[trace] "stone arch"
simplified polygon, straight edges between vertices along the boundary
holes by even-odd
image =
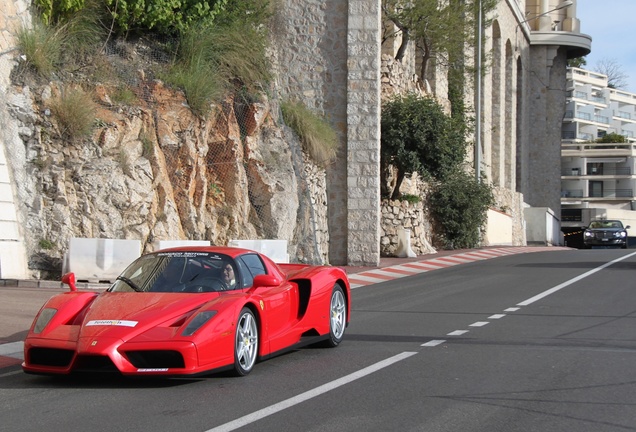
[[[504,144],[505,148],[502,152],[503,174],[503,186],[510,189],[513,189],[513,176],[514,150],[513,146],[516,126],[515,119],[515,113],[514,109],[517,91],[514,78],[513,55],[513,48],[510,40],[507,40],[505,47],[505,79],[504,83],[505,89],[504,101],[505,107],[503,114],[505,128],[503,132],[505,136]]]
[[[515,191],[520,192],[523,190],[522,179],[526,178],[525,169],[525,164],[523,164],[524,156],[523,136],[522,136],[524,116],[523,118],[524,101],[522,96],[520,97],[523,93],[525,82],[523,74],[523,69],[521,57],[517,56],[515,64],[516,70],[516,95],[514,103],[516,116],[515,121],[515,151],[516,149],[515,158],[516,163],[515,170]]]
[[[503,138],[502,134],[504,125],[502,119],[502,99],[504,91],[502,84],[503,75],[502,60],[502,53],[503,49],[502,45],[501,30],[498,22],[494,21],[492,27],[492,56],[493,61],[492,65],[491,82],[490,116],[491,156],[491,165],[492,181],[495,186],[500,186],[502,182],[502,176]]]

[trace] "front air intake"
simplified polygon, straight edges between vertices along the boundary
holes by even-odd
[[[128,351],[124,353],[129,360],[136,368],[145,369],[185,368],[185,363],[183,357],[180,352],[169,350],[146,350],[142,351]]]
[[[34,347],[29,350],[27,355],[30,364],[34,365],[56,367],[69,367],[75,353],[73,350],[52,348],[40,348]]]

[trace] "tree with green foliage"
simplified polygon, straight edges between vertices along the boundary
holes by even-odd
[[[471,248],[479,245],[483,227],[487,219],[487,209],[494,204],[494,198],[491,186],[484,182],[477,181],[475,177],[460,169],[451,173],[443,181],[435,183],[429,198],[429,206],[439,228],[440,239],[444,247],[448,249]]]
[[[443,2],[436,0],[382,0],[382,9],[383,19],[392,22],[398,31],[383,34],[383,42],[396,36],[401,36],[401,44],[395,56],[396,60],[401,60],[405,54],[409,42],[414,42],[418,53],[422,58],[421,77],[425,79],[428,65],[431,59],[448,66],[452,63],[448,60],[459,53],[463,56],[466,46],[474,46],[477,12],[477,5],[481,3],[483,16],[486,17],[496,6],[498,0],[481,0],[481,2],[461,0],[450,0]],[[486,21],[484,27],[490,24]]]
[[[577,58],[569,59],[567,61],[567,66],[570,67],[583,68],[587,65],[587,61],[585,57],[575,57]]]
[[[407,174],[417,173],[428,179],[442,179],[459,167],[466,155],[466,147],[463,124],[456,121],[445,113],[440,105],[432,98],[411,94],[404,96],[396,96],[384,104],[381,115],[381,159],[382,173],[386,172],[389,166],[394,167],[397,173],[396,184],[391,194],[391,199],[396,199],[399,195],[400,185]],[[382,184],[387,184],[383,179]]]

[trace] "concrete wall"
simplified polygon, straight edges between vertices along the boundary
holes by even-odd
[[[527,223],[527,244],[554,246],[564,245],[563,235],[560,229],[560,221],[549,208],[533,207],[525,208],[525,216]]]
[[[513,225],[512,217],[509,215],[489,208],[488,213],[485,238],[484,239],[484,243],[490,246],[501,245],[505,245],[509,246],[513,245]]]

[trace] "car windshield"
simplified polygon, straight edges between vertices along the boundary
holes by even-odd
[[[614,228],[623,228],[622,222],[618,221],[608,220],[606,221],[594,221],[590,223],[589,228],[593,229]]]
[[[222,291],[230,288],[224,280],[224,269],[228,267],[236,268],[233,260],[228,255],[206,252],[159,252],[140,257],[129,266],[117,279],[109,291],[114,292],[199,292]]]

